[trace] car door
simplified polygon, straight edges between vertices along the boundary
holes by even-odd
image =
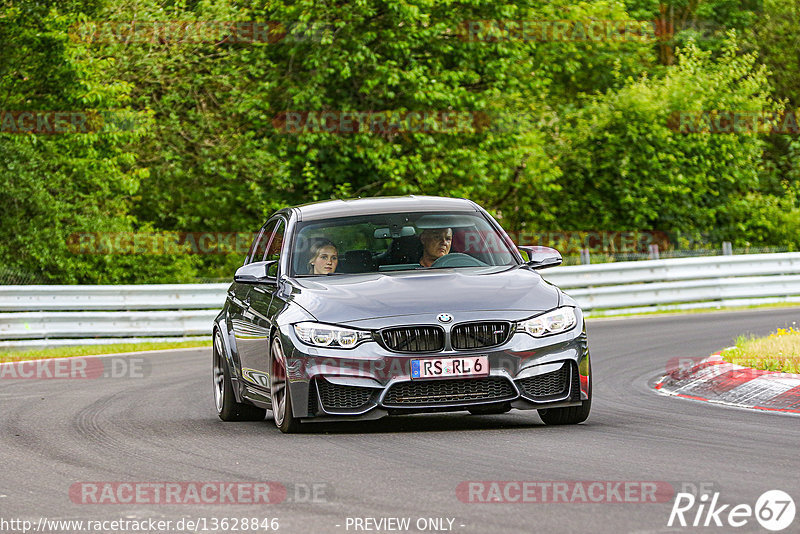
[[[276,310],[271,306],[277,286],[278,263],[271,266],[267,273],[269,279],[266,283],[252,284],[245,303],[246,307],[243,313],[243,318],[249,329],[248,335],[242,338],[241,354],[243,369],[243,378],[259,388],[269,390],[269,333],[275,318]],[[254,261],[262,261],[279,260],[283,243],[283,238],[286,226],[285,221],[279,217],[269,238],[264,255]]]
[[[266,378],[252,373],[252,358],[248,353],[254,351],[253,347],[263,336],[253,321],[253,315],[250,310],[251,295],[255,286],[248,283],[234,282],[228,291],[231,313],[231,324],[235,337],[236,349],[238,354],[242,377],[248,382],[257,385],[265,384]],[[263,260],[275,229],[279,221],[275,219],[267,222],[261,230],[250,249],[244,263],[244,265]]]

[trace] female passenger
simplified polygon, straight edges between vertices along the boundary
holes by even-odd
[[[319,238],[310,248],[309,274],[330,274],[334,273],[338,264],[338,252],[333,242],[325,238]]]

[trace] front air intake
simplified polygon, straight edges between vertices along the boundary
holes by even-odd
[[[505,343],[509,336],[511,325],[507,322],[476,322],[474,323],[465,323],[454,326],[451,333],[451,344],[454,349],[459,350],[476,349],[494,347]]]
[[[443,350],[444,346],[444,333],[443,329],[437,326],[413,326],[409,327],[392,328],[381,331],[380,336],[385,347],[391,351],[411,353],[436,352]]]

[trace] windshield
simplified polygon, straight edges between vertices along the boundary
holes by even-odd
[[[425,212],[423,213],[381,214],[312,221],[299,224],[292,248],[291,270],[293,276],[308,276],[447,268],[456,268],[515,265],[517,261],[512,250],[513,245],[505,234],[498,232],[481,213]]]

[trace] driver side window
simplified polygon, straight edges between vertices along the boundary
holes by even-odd
[[[253,243],[244,264],[247,264],[263,260],[266,250],[278,220],[274,220],[269,222],[264,226],[256,239]]]
[[[264,257],[265,261],[277,260],[279,262],[283,243],[283,239],[285,227],[283,221],[279,221],[276,229],[271,238]],[[277,263],[268,268],[267,275],[271,277],[276,277],[279,263]]]

